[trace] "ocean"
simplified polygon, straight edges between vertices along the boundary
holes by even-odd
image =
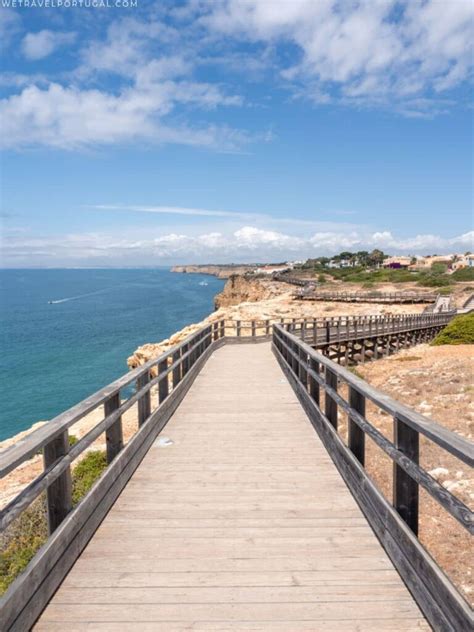
[[[189,324],[199,321],[212,312],[214,295],[223,289],[224,281],[211,276],[173,273],[166,269],[89,269],[7,270],[0,270],[0,394],[0,441],[26,429],[38,421],[50,419],[128,371],[126,359],[141,344],[160,341]]]

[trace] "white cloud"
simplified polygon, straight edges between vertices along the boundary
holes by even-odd
[[[186,144],[232,150],[240,147],[251,139],[245,132],[221,126],[208,125],[204,127],[173,126],[164,122],[163,117],[172,111],[176,103],[183,101],[215,106],[219,101],[219,95],[212,86],[209,92],[204,88],[186,84],[181,91],[179,86],[167,84],[157,85],[146,91],[131,87],[118,94],[109,93],[91,89],[85,90],[74,87],[64,87],[57,83],[52,83],[45,90],[35,86],[27,86],[21,93],[11,96],[0,101],[0,118],[2,122],[2,143],[4,148],[17,148],[41,145],[65,149],[74,149],[100,144],[122,143],[133,141]]]
[[[208,15],[201,19],[212,31],[269,45],[291,43],[298,47],[302,57],[297,63],[283,68],[281,74],[286,79],[295,83],[297,93],[303,94],[319,103],[328,103],[331,99],[356,105],[397,106],[403,110],[424,110],[410,100],[430,92],[441,92],[457,86],[470,77],[473,63],[472,44],[474,5],[470,0],[443,2],[436,0],[401,2],[394,0],[296,0],[278,3],[278,11],[273,3],[262,0],[226,0],[213,6]]]
[[[254,218],[262,216],[258,214],[245,213],[219,210],[214,210],[198,208],[167,206],[152,206],[130,205],[103,205],[94,205],[87,207],[98,210],[113,211],[126,211],[149,213],[158,214],[191,216],[212,217],[239,218]]]
[[[30,236],[22,232],[11,232],[2,245],[3,265],[50,265],[54,259],[54,265],[102,264],[107,265],[149,265],[173,262],[194,262],[263,261],[292,259],[334,254],[343,250],[356,250],[379,248],[391,253],[423,254],[474,250],[474,231],[448,238],[429,234],[424,234],[406,238],[394,237],[390,231],[367,232],[354,230],[348,233],[345,229],[316,233],[307,239],[275,231],[245,225],[229,232],[211,231],[195,235],[174,232],[154,237],[148,234],[127,237],[93,233],[47,237]]]
[[[37,60],[42,59],[50,55],[60,47],[72,44],[76,38],[76,33],[68,32],[70,33],[47,30],[43,30],[38,32],[26,34],[22,41],[21,47],[24,56],[29,60]]]

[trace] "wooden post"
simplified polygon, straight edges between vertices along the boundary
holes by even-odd
[[[48,528],[49,534],[52,534],[72,509],[72,484],[70,466],[47,488],[47,500]],[[63,456],[69,452],[69,438],[67,430],[44,446],[43,451],[43,460],[45,470]]]
[[[112,425],[107,428],[106,433],[106,447],[107,463],[111,463],[113,460],[123,448],[123,441],[122,420],[121,415]],[[104,402],[104,415],[106,417],[112,413],[120,407],[120,393],[118,392]]]
[[[317,343],[317,319],[314,318],[313,321],[313,344],[316,345]]]
[[[326,390],[325,397],[325,412],[326,416],[335,429],[337,429],[338,414],[338,410],[337,403],[333,399],[330,394]],[[327,367],[325,369],[325,380],[326,384],[332,388],[333,390],[337,391],[337,375]]]
[[[221,338],[225,336],[225,321],[223,320],[221,321],[220,322],[220,336]]]
[[[265,327],[266,335],[270,335],[270,320],[267,319],[265,322],[266,323]]]
[[[251,332],[252,338],[255,338],[256,336],[256,322],[257,321],[253,320],[251,322]]]
[[[330,342],[331,334],[331,325],[330,321],[327,321],[326,324],[326,341],[329,345]]]
[[[308,389],[308,375],[306,367],[308,359],[306,352],[302,348],[298,348],[299,358],[299,366],[298,375],[300,380],[304,387],[305,391],[309,390]]]
[[[183,377],[188,373],[190,364],[189,358],[190,357],[186,355],[189,349],[189,344],[186,344],[182,346],[182,354],[183,358],[182,363],[182,377]],[[216,330],[217,332],[217,327]]]
[[[351,417],[349,417],[348,424],[348,447],[360,463],[364,466],[365,460],[365,433]],[[353,387],[349,385],[349,404],[352,408],[363,416],[365,416],[365,397]]]
[[[241,322],[242,321],[238,320],[236,322],[236,333],[237,337],[241,337]]]
[[[149,389],[138,401],[138,425],[139,427],[143,425],[150,415],[151,409],[151,395]],[[149,371],[145,371],[137,380],[137,392],[150,381],[150,377]]]
[[[315,378],[310,374],[309,379],[309,393],[311,397],[316,403],[319,407],[320,401],[320,388],[319,384]],[[319,364],[314,358],[310,357],[310,368],[319,376]]]
[[[181,362],[179,362],[174,368],[172,373],[173,377],[173,390],[178,385],[181,379]],[[179,348],[175,353],[174,351],[172,358],[173,364],[179,361],[181,356],[181,352]]]
[[[168,395],[169,391],[168,374],[166,374],[158,383],[158,400],[160,404]],[[159,375],[167,371],[168,366],[168,362],[167,358],[158,364],[158,371]],[[195,352],[193,352],[194,357]]]
[[[402,518],[414,533],[416,536],[418,533],[419,490],[417,482],[410,477],[395,461],[393,467],[393,505]],[[413,462],[419,464],[419,436],[418,432],[410,427],[395,416],[394,421],[394,442],[397,449],[405,455]]]

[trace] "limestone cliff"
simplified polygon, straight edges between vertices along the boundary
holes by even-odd
[[[241,265],[224,264],[220,265],[181,265],[170,268],[172,272],[183,273],[206,274],[225,279],[235,274],[244,274],[254,269],[255,266]]]
[[[265,300],[273,296],[270,286],[261,282],[256,279],[249,279],[240,275],[232,275],[226,283],[222,292],[216,295],[214,301],[216,309],[232,306],[245,302],[253,302]]]

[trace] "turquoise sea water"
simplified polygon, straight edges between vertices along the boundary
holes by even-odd
[[[213,310],[213,298],[223,287],[223,281],[211,276],[172,273],[166,269],[80,270],[55,269],[51,270],[0,270],[0,395],[0,439],[7,438],[41,420],[50,419],[121,375],[127,371],[126,358],[141,344],[160,341],[186,325],[200,320]]]

